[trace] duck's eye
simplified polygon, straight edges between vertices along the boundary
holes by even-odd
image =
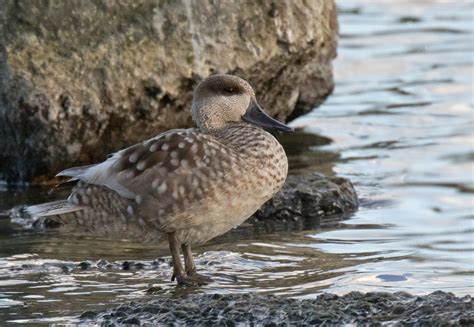
[[[224,92],[228,94],[232,94],[236,93],[236,89],[234,87],[230,86],[225,86],[223,89]]]

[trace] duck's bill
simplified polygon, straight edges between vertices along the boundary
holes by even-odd
[[[247,122],[261,127],[266,129],[275,130],[286,132],[293,132],[294,129],[269,116],[269,115],[265,113],[261,107],[255,102],[251,101],[249,106],[246,112],[242,117],[243,120]]]

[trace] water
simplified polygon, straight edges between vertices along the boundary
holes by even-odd
[[[335,67],[336,92],[318,109],[292,123],[305,131],[286,139],[292,172],[313,171],[348,177],[355,183],[362,201],[361,209],[338,229],[272,231],[241,228],[196,249],[198,268],[214,277],[215,283],[198,289],[179,289],[169,282],[170,270],[167,262],[155,261],[162,253],[153,247],[122,241],[113,241],[67,235],[41,234],[17,227],[4,218],[0,218],[0,322],[74,322],[81,312],[153,296],[170,296],[184,292],[230,293],[262,292],[302,298],[315,296],[323,291],[341,294],[354,290],[367,291],[408,291],[415,294],[425,294],[439,289],[461,295],[474,293],[474,253],[473,249],[474,213],[474,173],[473,6],[466,1],[340,1],[341,41]],[[0,210],[17,204],[37,202],[46,198],[46,190],[0,191]],[[159,287],[156,295],[146,295],[145,291],[151,282]],[[92,266],[82,270],[78,264],[87,260]],[[135,261],[124,266],[123,261]]]

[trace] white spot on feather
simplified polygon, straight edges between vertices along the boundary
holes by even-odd
[[[174,200],[178,200],[179,196],[177,188],[172,192],[172,196]]]
[[[142,201],[142,196],[141,195],[137,195],[135,198],[135,201],[138,203],[136,204],[140,204]]]
[[[188,160],[184,159],[180,161],[180,163],[183,168],[189,168],[189,164]]]
[[[145,168],[146,163],[145,160],[141,160],[143,161],[138,162],[137,166],[136,166],[138,170],[144,170]]]
[[[172,158],[178,158],[179,154],[178,151],[173,150],[173,151],[170,152],[171,159]]]
[[[138,158],[138,153],[134,152],[136,153],[131,154],[129,157],[129,161],[130,163],[134,163],[137,162]]]
[[[166,192],[167,188],[167,184],[165,182],[163,183],[157,188],[157,192],[160,194],[162,194]]]

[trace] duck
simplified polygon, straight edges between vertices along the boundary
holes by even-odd
[[[172,264],[172,281],[176,280],[178,285],[205,285],[213,280],[209,277],[198,273],[193,258],[191,246],[203,243],[232,229],[245,221],[282,188],[288,173],[288,160],[283,148],[270,131],[291,132],[293,128],[269,116],[257,102],[254,90],[246,80],[238,76],[223,74],[214,74],[201,81],[193,92],[191,114],[196,127],[187,129],[173,129],[114,153],[101,163],[71,168],[61,171],[57,176],[69,178],[75,185],[67,199],[31,206],[26,210],[34,218],[35,226],[56,226],[65,231],[82,232],[100,236],[153,242],[168,245]],[[183,266],[180,251],[184,260]]]

